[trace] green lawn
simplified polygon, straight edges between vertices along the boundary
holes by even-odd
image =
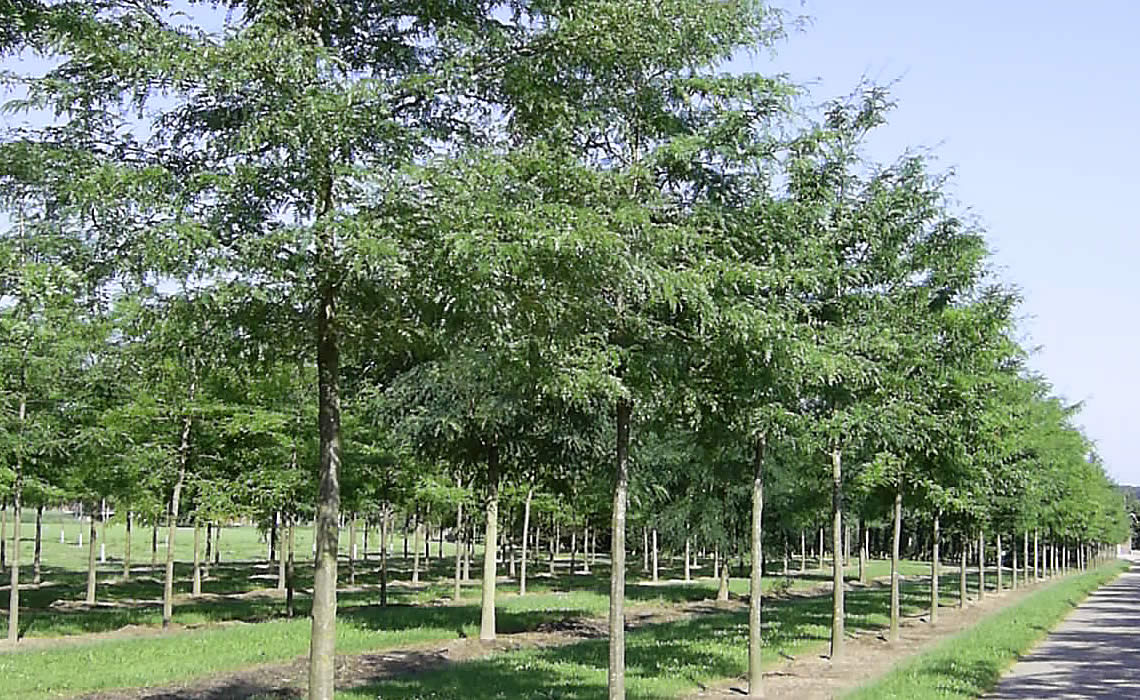
[[[995,686],[1002,675],[1019,657],[1038,642],[1090,593],[1128,568],[1125,562],[1115,562],[1100,568],[1058,582],[1034,593],[1016,605],[994,615],[939,645],[935,649],[901,665],[883,678],[847,696],[851,700],[877,700],[888,698],[912,700],[926,698],[978,698]]]

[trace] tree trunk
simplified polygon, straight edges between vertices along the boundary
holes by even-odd
[[[126,581],[130,579],[130,573],[132,550],[133,517],[131,512],[127,510],[126,517],[126,531],[124,547],[123,580]]]
[[[1023,534],[1023,581],[1027,586],[1031,582],[1029,574],[1030,559],[1029,556],[1029,533],[1027,529]]]
[[[996,534],[996,548],[995,552],[996,562],[996,592],[1001,593],[1003,587],[1002,584],[1003,580],[1002,567],[1003,554],[1000,534]]]
[[[649,573],[650,569],[649,564],[649,540],[648,527],[643,525],[643,573]]]
[[[0,503],[0,571],[7,569],[7,524],[8,518],[7,503]]]
[[[463,544],[464,523],[463,520],[463,503],[461,499],[457,505],[455,540],[455,564],[453,594],[453,600],[457,602],[461,600],[462,592],[461,588],[463,568],[463,560],[465,548]],[[462,488],[462,482],[461,478],[457,478],[457,487]]]
[[[340,494],[339,471],[341,460],[339,345],[337,318],[338,289],[330,282],[322,282],[318,315],[317,358],[319,393],[319,470],[320,476],[315,535],[317,542],[316,563],[313,582],[309,670],[309,700],[334,700],[334,666],[336,639],[337,581]],[[319,219],[331,208],[331,182],[325,188]],[[318,257],[330,252],[331,241],[323,240],[318,243]]]
[[[930,624],[935,625],[938,621],[939,597],[940,553],[940,513],[935,512],[933,519],[932,542],[931,577],[931,603]]]
[[[652,579],[653,583],[659,583],[659,560],[658,537],[658,532],[656,528],[653,528],[651,533],[652,551]]]
[[[285,574],[286,582],[286,616],[290,618],[294,617],[295,613],[294,605],[295,585],[295,517],[291,515],[286,516],[287,536],[287,562]]]
[[[413,566],[411,582],[418,585],[420,578],[421,544],[422,538],[422,523],[417,512],[413,517],[413,540],[412,544],[413,556]]]
[[[213,554],[213,561],[214,565],[220,565],[220,560],[221,549],[220,542],[220,538],[223,531],[223,524],[220,522],[215,525],[214,531]]]
[[[482,590],[480,640],[491,641],[496,638],[495,590],[497,573],[496,564],[497,535],[499,495],[499,454],[497,445],[491,445],[488,454],[488,478],[485,505],[486,516]]]
[[[1012,565],[1011,584],[1011,590],[1016,591],[1018,587],[1018,559],[1015,535],[1011,543],[1011,561]]]
[[[152,521],[151,554],[151,561],[150,565],[152,570],[157,567],[158,534],[158,518],[156,515]]]
[[[893,643],[899,641],[899,611],[900,596],[899,565],[901,530],[902,502],[902,487],[901,482],[896,491],[894,502],[892,548],[891,563],[890,617],[889,641]]]
[[[684,581],[687,583],[691,582],[691,571],[690,558],[691,546],[690,539],[686,538],[685,542],[684,557]]]
[[[859,530],[860,545],[859,558],[859,582],[865,585],[868,581],[868,571],[867,567],[869,551],[869,532],[864,520],[860,517],[858,526]]]
[[[632,405],[629,399],[621,398],[616,402],[616,416],[615,483],[612,514],[611,536],[611,573],[609,607],[609,650],[607,683],[609,700],[625,700],[625,630],[624,626],[625,562],[626,549],[625,540],[626,515],[629,481],[629,451]]]
[[[958,608],[965,608],[967,597],[967,577],[968,555],[968,545],[964,536],[960,536],[960,542],[961,546],[959,574],[959,595]]]
[[[96,601],[96,544],[97,534],[95,516],[93,511],[89,516],[88,566],[86,596],[85,601],[87,605],[94,605]]]
[[[380,533],[381,538],[380,553],[380,606],[387,606],[388,562],[389,550],[388,543],[390,534],[392,514],[389,514],[387,504],[381,512]]]
[[[576,573],[575,572],[577,549],[577,531],[572,528],[571,531],[571,544],[570,567],[570,574]]]
[[[189,412],[183,417],[183,422],[178,457],[178,473],[168,510],[167,534],[162,623],[164,628],[168,628],[171,624],[173,608],[173,593],[175,540],[181,493],[184,484],[189,455],[192,424],[192,417]],[[189,401],[193,402],[196,391],[196,382],[192,379],[189,391]]]
[[[552,519],[552,526],[553,536],[549,538],[548,545],[548,573],[552,579],[555,575],[555,555],[558,544],[558,538],[559,532],[557,522]]]
[[[17,437],[15,475],[12,493],[13,510],[12,547],[10,569],[10,587],[8,629],[7,638],[9,643],[14,644],[19,640],[19,615],[20,583],[19,574],[21,559],[21,534],[22,518],[21,507],[23,475],[23,429],[26,413],[26,396],[21,392],[18,411],[19,429],[20,433]]]
[[[985,550],[984,531],[979,530],[978,549],[979,584],[978,599],[981,600],[985,597]]]
[[[821,572],[825,570],[825,528],[819,528],[819,535],[818,564],[818,570]]]
[[[749,612],[749,642],[748,689],[750,697],[757,698],[763,697],[763,689],[761,659],[761,641],[762,571],[763,553],[762,544],[763,500],[765,441],[764,436],[758,436],[754,446],[754,453],[752,497],[750,591]],[[686,540],[686,563],[688,560],[688,540]]]
[[[36,511],[35,533],[33,559],[33,584],[37,585],[41,583],[42,579],[41,565],[42,545],[42,518],[44,509],[43,505],[38,505]]]
[[[200,546],[201,542],[201,524],[196,519],[194,527],[193,575],[192,591],[192,595],[196,597],[201,595],[201,561],[200,556],[201,550]]]
[[[587,525],[583,532],[582,542],[583,550],[583,569],[584,573],[589,574],[591,571],[590,567],[592,562],[590,547],[590,527]]]
[[[526,595],[527,575],[528,541],[531,507],[533,492],[533,485],[528,490],[524,506],[524,512],[523,527],[521,549],[521,557],[519,569],[519,595]]]
[[[801,550],[800,573],[802,574],[806,573],[807,567],[806,533],[806,529],[801,529]]]
[[[833,583],[830,657],[833,661],[842,658],[845,629],[845,610],[843,564],[842,556],[843,546],[843,528],[842,511],[843,507],[842,476],[842,452],[838,449],[833,449],[831,456],[832,466],[832,523]]]
[[[1042,577],[1041,574],[1040,558],[1039,535],[1039,531],[1035,527],[1033,538],[1034,570],[1034,575],[1035,581],[1040,581]]]
[[[356,573],[355,568],[357,553],[357,532],[356,527],[357,521],[356,514],[352,513],[349,520],[349,534],[350,542],[348,551],[349,563],[350,585],[355,587],[356,581]]]

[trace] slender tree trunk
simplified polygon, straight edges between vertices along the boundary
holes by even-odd
[[[765,438],[762,434],[756,440],[754,447],[752,498],[750,590],[749,611],[749,646],[748,683],[749,697],[762,698],[764,693],[761,663],[762,635],[761,629],[763,558],[762,540],[764,468],[765,448]],[[688,540],[686,540],[686,561],[688,561]]]
[[[867,567],[869,551],[869,532],[864,520],[860,517],[858,526],[859,528],[860,546],[859,557],[859,572],[858,574],[860,583],[867,584],[868,580],[868,572]]]
[[[201,576],[201,560],[200,556],[201,550],[201,524],[196,519],[194,527],[193,575],[192,591],[192,595],[196,597],[201,595],[201,587],[202,583]]]
[[[1003,553],[1000,533],[996,535],[996,548],[995,552],[996,562],[996,592],[1000,594],[1003,589],[1003,575],[1002,571]]]
[[[108,516],[108,512],[106,504],[106,499],[104,498],[101,503],[100,516],[101,514],[100,525],[99,561],[101,565],[106,563],[106,532]]]
[[[223,529],[223,524],[220,522],[215,525],[214,531],[213,554],[213,562],[215,566],[220,564],[221,545],[220,540]]]
[[[453,594],[453,600],[457,602],[461,600],[462,594],[462,588],[461,588],[463,568],[463,560],[465,548],[463,542],[464,525],[463,518],[463,503],[461,499],[457,505],[455,538],[456,542],[455,553],[455,564]],[[462,488],[462,482],[461,478],[457,478],[457,487]]]
[[[350,586],[355,586],[356,582],[356,573],[355,569],[357,554],[357,531],[356,527],[357,523],[356,513],[351,513],[349,521],[349,535],[350,541],[348,553],[349,559]]]
[[[1023,534],[1023,582],[1028,586],[1031,582],[1029,572],[1030,563],[1029,552],[1029,533],[1027,529]]]
[[[967,597],[967,577],[968,555],[968,543],[963,534],[960,538],[961,551],[960,554],[959,579],[959,595],[958,608],[965,608]]]
[[[652,579],[653,583],[659,583],[659,560],[658,537],[658,532],[656,528],[653,528],[651,533],[652,549]]]
[[[493,641],[496,637],[495,592],[497,571],[496,562],[497,525],[499,500],[499,454],[497,445],[491,445],[488,454],[488,479],[485,503],[486,522],[485,529],[485,546],[483,566],[480,639],[484,641]]]
[[[890,618],[889,640],[893,643],[899,640],[899,613],[900,593],[899,568],[901,529],[902,503],[902,487],[901,482],[896,491],[894,502],[892,547],[891,562]]]
[[[151,538],[151,561],[150,565],[152,570],[157,567],[158,534],[158,518],[156,515],[151,523],[152,527]]]
[[[7,638],[9,643],[14,644],[18,642],[19,636],[20,573],[21,555],[21,537],[22,515],[21,508],[23,472],[23,428],[26,412],[26,397],[21,393],[18,412],[20,434],[17,438],[15,480],[12,491],[13,505],[13,518],[12,547],[10,569],[10,585],[8,631]]]
[[[422,523],[417,513],[413,518],[413,541],[412,545],[413,553],[413,568],[411,582],[418,585],[420,578],[421,544],[422,540]]]
[[[1018,587],[1018,554],[1016,544],[1016,537],[1015,534],[1011,541],[1011,561],[1012,565],[1011,586],[1011,590],[1016,591]]]
[[[649,540],[648,527],[643,525],[643,573],[649,573],[650,569],[649,564]]]
[[[800,537],[801,550],[800,573],[802,574],[806,573],[807,567],[806,531],[807,530],[801,529],[801,539]]]
[[[591,567],[592,560],[590,548],[590,527],[587,525],[583,532],[582,542],[583,552],[583,571],[587,574],[591,573],[590,565]]]
[[[577,549],[577,531],[572,528],[571,531],[571,544],[570,567],[570,574],[576,573],[575,572]]]
[[[719,584],[718,588],[717,601],[726,603],[729,599],[729,588],[731,571],[730,564],[730,557],[726,554],[721,563],[719,575]]]
[[[167,534],[162,623],[164,628],[168,628],[172,622],[175,540],[181,493],[184,484],[189,455],[192,424],[192,415],[188,412],[183,418],[178,458],[178,473],[168,510]],[[189,401],[193,402],[196,391],[196,381],[192,379],[189,391]]]
[[[1041,573],[1040,558],[1039,535],[1039,530],[1035,528],[1033,536],[1034,572],[1034,579],[1039,582],[1042,578]]]
[[[42,556],[42,520],[44,505],[38,505],[36,511],[35,531],[33,561],[33,584],[39,585],[42,580],[41,562]]]
[[[337,579],[340,498],[339,471],[341,460],[339,344],[339,333],[337,317],[338,291],[333,283],[324,280],[321,284],[317,336],[317,362],[319,393],[319,470],[320,476],[315,535],[317,542],[316,563],[313,582],[309,670],[309,700],[334,700],[334,666],[336,641]],[[331,209],[331,181],[325,184],[319,219]],[[331,254],[332,241],[325,239],[318,242],[318,258]]]
[[[552,527],[553,535],[548,542],[548,573],[552,579],[555,574],[555,555],[558,544],[558,540],[559,532],[557,522],[553,521],[552,515]]]
[[[940,513],[936,512],[933,518],[932,545],[931,574],[931,605],[930,622],[933,626],[938,623],[939,595],[940,557]]]
[[[820,528],[818,533],[819,535],[818,564],[818,570],[821,572],[825,570],[825,528]]]
[[[295,588],[295,516],[291,515],[286,515],[287,539],[287,562],[285,574],[286,582],[286,616],[290,618],[295,616],[294,602]]]
[[[391,533],[391,515],[388,511],[388,507],[386,504],[382,511],[380,524],[381,532],[380,561],[380,606],[387,606],[388,563],[389,549],[389,537]]]
[[[124,547],[123,578],[124,581],[129,580],[132,554],[132,546],[133,516],[129,509],[126,514],[126,531]]]
[[[93,511],[89,516],[88,566],[86,596],[85,601],[87,605],[94,605],[96,601],[96,546],[97,534],[95,516]]]
[[[521,557],[519,569],[519,595],[526,595],[527,575],[528,540],[530,521],[531,506],[533,494],[533,486],[529,486],[524,506],[524,512],[523,527],[521,549]]]
[[[985,595],[985,548],[984,531],[979,530],[978,549],[979,584],[978,599],[983,599]]]
[[[830,658],[834,661],[843,657],[845,626],[844,572],[842,559],[843,541],[843,529],[842,454],[839,449],[833,449],[831,454],[832,468],[832,502],[833,598],[831,630]]]
[[[7,524],[8,518],[7,503],[0,503],[0,571],[7,570]]]
[[[684,580],[686,583],[691,582],[691,569],[690,560],[691,546],[690,539],[686,538],[685,542],[684,557]]]
[[[616,404],[616,421],[615,480],[611,532],[611,573],[609,607],[609,651],[607,684],[609,700],[625,700],[625,630],[624,601],[626,572],[625,567],[626,546],[625,541],[629,475],[629,452],[632,405],[627,398],[619,398]]]

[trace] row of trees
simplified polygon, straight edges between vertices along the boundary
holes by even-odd
[[[1017,295],[992,280],[983,235],[947,201],[944,179],[911,153],[890,164],[870,163],[861,148],[891,107],[884,91],[868,86],[819,110],[801,109],[805,94],[784,77],[722,73],[722,62],[741,52],[765,50],[782,36],[782,15],[756,2],[602,0],[417,3],[250,0],[215,2],[14,0],[1,9],[0,49],[13,57],[47,56],[47,68],[15,72],[9,112],[32,114],[36,125],[10,129],[0,147],[0,194],[10,225],[0,244],[0,362],[4,366],[3,466],[17,544],[23,504],[112,499],[119,512],[166,520],[166,621],[170,621],[175,525],[255,516],[265,523],[313,517],[316,526],[309,694],[314,700],[332,697],[339,526],[344,513],[385,524],[396,510],[445,523],[459,544],[476,522],[484,533],[482,638],[492,638],[500,500],[514,488],[524,531],[545,521],[608,547],[611,567],[609,693],[624,698],[624,592],[630,527],[665,531],[674,546],[740,556],[751,564],[750,688],[760,694],[762,564],[826,521],[837,554],[850,522],[891,521],[896,562],[904,513],[912,530],[929,528],[936,573],[939,542],[1033,535],[1087,552],[1124,536],[1121,502],[1066,405],[1027,369],[1012,326]],[[844,611],[841,556],[836,556],[832,656],[842,656]],[[17,635],[19,546],[12,553],[10,636]]]

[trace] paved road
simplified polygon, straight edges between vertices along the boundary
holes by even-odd
[[[1004,700],[1035,698],[1066,699],[1100,698],[1140,698],[1140,565],[1134,560],[1131,569],[1115,581],[1094,593],[1039,645],[1009,671],[989,698]]]

